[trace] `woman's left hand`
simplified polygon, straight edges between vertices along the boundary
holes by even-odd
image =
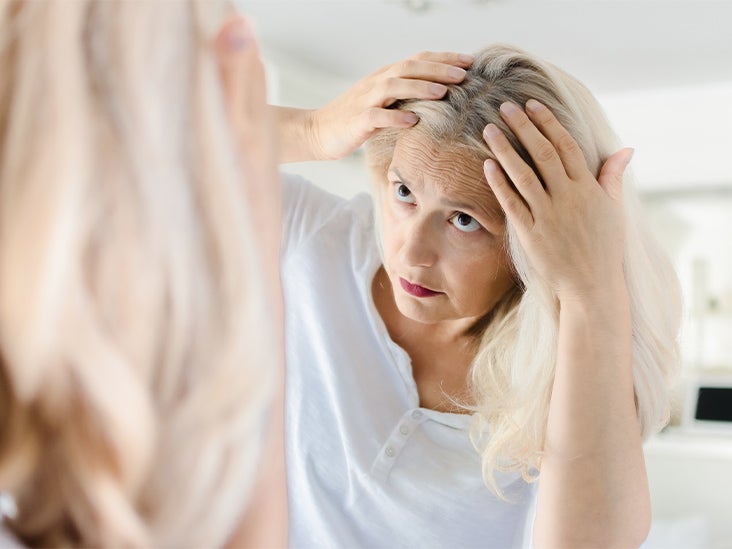
[[[598,179],[590,172],[583,154],[577,143],[547,108],[534,100],[529,100],[524,111],[513,103],[504,103],[500,110],[502,117],[529,153],[542,179],[515,151],[504,134],[493,123],[485,127],[484,138],[499,162],[489,158],[484,165],[486,179],[516,231],[533,269],[549,283],[561,303],[566,299],[581,299],[604,292],[609,285],[623,280],[624,234],[624,215],[622,201],[622,180],[624,171],[632,156],[633,149],[623,149],[606,160]]]

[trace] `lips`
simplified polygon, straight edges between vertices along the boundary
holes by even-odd
[[[400,277],[399,280],[402,287],[407,293],[413,296],[423,298],[436,296],[441,294],[443,292],[437,292],[416,284],[413,284],[404,279]]]

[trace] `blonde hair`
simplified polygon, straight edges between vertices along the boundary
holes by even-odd
[[[533,272],[513,228],[508,224],[506,245],[519,282],[480,324],[479,345],[469,380],[475,411],[471,437],[482,458],[483,475],[487,485],[501,496],[494,471],[520,471],[527,481],[538,477],[557,356],[558,305],[549,286]],[[481,137],[487,123],[497,124],[524,160],[534,167],[528,153],[501,118],[498,107],[507,100],[523,106],[531,97],[548,106],[581,147],[590,169],[598,176],[603,162],[621,147],[597,102],[583,85],[560,69],[510,45],[494,45],[479,52],[463,83],[450,87],[445,98],[439,101],[402,101],[393,108],[415,112],[421,120],[411,130],[385,130],[370,140],[366,154],[374,177],[383,182],[398,138],[408,131],[464,154],[467,162],[494,157]],[[681,299],[678,281],[668,258],[643,222],[641,207],[629,170],[624,175],[624,207],[626,218],[625,276],[631,303],[635,393],[640,428],[644,439],[668,422],[670,387],[680,364],[677,337],[680,324]]]
[[[14,495],[19,515],[7,524],[23,542],[31,545],[180,546],[223,545],[240,519],[250,493],[278,365],[272,326],[244,185],[226,114],[213,45],[216,31],[231,10],[227,3],[198,0],[183,2],[24,2],[0,0],[0,441],[0,489]]]

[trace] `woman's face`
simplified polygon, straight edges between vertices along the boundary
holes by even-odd
[[[387,175],[387,184],[382,197],[383,235],[385,269],[391,282],[397,307],[408,318],[425,323],[456,321],[468,327],[491,310],[514,284],[507,252],[505,248],[505,219],[498,203],[484,179],[481,162],[472,156],[445,148],[412,132],[399,137]]]

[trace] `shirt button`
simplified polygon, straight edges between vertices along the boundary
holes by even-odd
[[[395,456],[395,451],[393,447],[391,446],[387,446],[385,450],[385,452],[386,456],[391,458]]]
[[[409,429],[407,425],[403,424],[404,425],[401,425],[399,430],[402,435],[408,435],[409,433]]]
[[[419,410],[414,410],[411,415],[413,419],[418,420],[422,418],[423,414],[423,412]]]

